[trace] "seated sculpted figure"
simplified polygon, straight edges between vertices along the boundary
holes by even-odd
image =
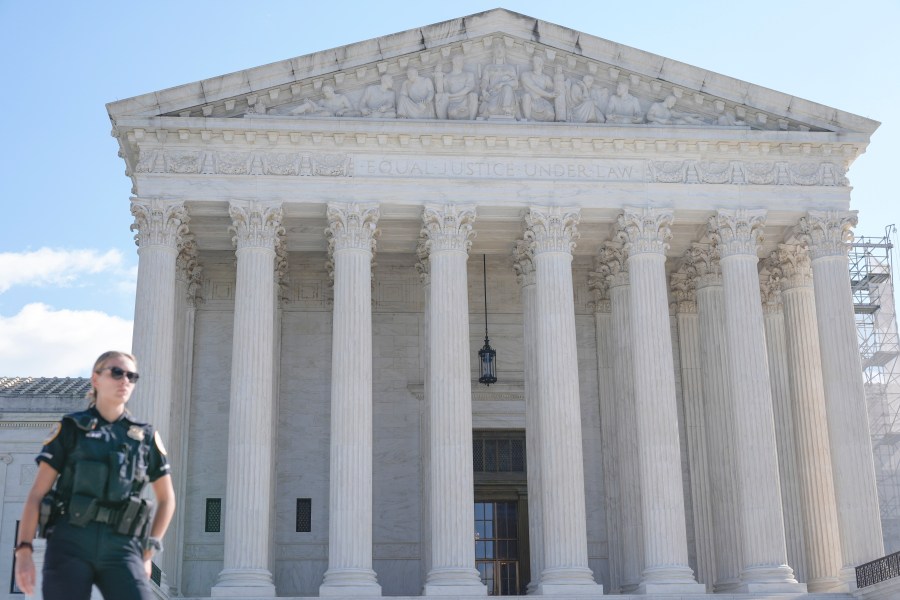
[[[610,98],[607,106],[606,119],[608,123],[627,124],[641,123],[643,120],[643,113],[639,103],[638,99],[629,93],[629,84],[625,81],[621,81],[617,86],[617,90],[616,94]]]
[[[435,89],[431,79],[420,76],[416,68],[412,67],[407,70],[407,78],[401,86],[397,109],[398,116],[402,118],[432,119],[436,117],[434,106]]]
[[[554,102],[558,95],[555,90],[554,78],[543,73],[544,60],[539,56],[535,54],[532,58],[532,70],[522,73],[520,80],[521,86],[521,108],[524,119],[531,121],[553,121],[555,117]]]
[[[294,115],[327,117],[360,116],[360,112],[355,110],[349,100],[345,95],[335,92],[333,86],[327,84],[322,87],[323,97],[318,103],[308,99],[289,112]]]
[[[507,117],[517,117],[518,110],[515,92],[519,85],[516,67],[511,64],[506,64],[505,50],[502,43],[497,42],[494,46],[493,53],[493,63],[486,65],[483,69],[481,79],[481,95],[478,116],[482,118],[488,118],[492,116]]]
[[[594,77],[586,74],[581,81],[571,80],[568,85],[569,106],[568,111],[568,121],[576,123],[605,123],[604,111],[609,99],[609,93],[605,88],[594,86]]]
[[[393,88],[393,79],[389,74],[382,75],[380,84],[371,85],[366,88],[360,102],[359,108],[360,112],[363,116],[369,116],[381,118],[396,118],[395,95]]]
[[[455,55],[452,60],[452,71],[446,75],[437,70],[435,77],[437,85],[436,104],[436,110],[438,118],[456,120],[475,120],[478,104],[478,98],[475,89],[475,77],[473,73],[464,71],[464,57],[460,55]]]
[[[686,124],[701,125],[705,122],[697,115],[672,110],[676,102],[676,97],[673,95],[669,95],[661,102],[654,103],[647,112],[646,119],[648,123],[667,125],[671,124],[676,125],[682,125]]]

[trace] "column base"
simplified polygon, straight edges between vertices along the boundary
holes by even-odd
[[[375,571],[368,569],[329,569],[325,574],[323,582],[319,589],[319,595],[323,597],[348,596],[358,597],[369,596],[381,596],[382,592],[381,587],[377,582]]]
[[[777,566],[764,566],[744,569],[741,574],[741,583],[735,588],[735,593],[807,593],[807,587],[806,583],[798,583],[794,577],[793,571],[787,564]]]
[[[487,587],[481,582],[479,573],[476,569],[456,568],[431,569],[426,578],[426,582],[423,588],[422,596],[487,596]]]
[[[265,569],[225,569],[219,574],[217,583],[211,588],[210,597],[276,597],[276,592],[271,573]]]
[[[545,569],[541,575],[541,580],[536,592],[541,595],[603,595],[603,587],[594,581],[592,570],[585,568],[571,567],[573,568],[555,568]]]

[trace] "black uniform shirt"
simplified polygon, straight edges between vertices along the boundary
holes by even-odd
[[[74,463],[82,459],[106,462],[108,455],[126,447],[135,448],[140,445],[147,447],[146,462],[147,475],[151,483],[170,472],[170,467],[164,447],[157,433],[151,425],[134,420],[127,412],[114,422],[110,423],[103,418],[94,406],[87,410],[64,416],[44,443],[41,453],[36,458],[36,463],[45,462],[61,474],[72,470]],[[69,487],[70,483],[64,476],[59,484],[64,488]],[[68,490],[61,489],[63,496],[68,496]]]

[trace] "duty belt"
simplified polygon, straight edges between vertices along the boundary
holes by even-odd
[[[102,506],[99,507],[96,515],[93,520],[97,522],[111,524],[117,524],[121,515],[121,507],[106,507]]]

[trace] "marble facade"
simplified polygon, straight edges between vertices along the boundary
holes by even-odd
[[[526,444],[530,592],[561,596],[625,593],[647,597],[723,593],[735,598],[850,597],[853,567],[884,554],[849,286],[846,243],[856,222],[847,174],[879,123],[505,10],[499,9],[113,103],[107,108],[133,190],[132,205],[140,257],[134,351],[145,366],[133,409],[168,427],[181,513],[161,559],[168,594],[185,597],[360,596],[484,596],[473,545],[473,500],[487,488],[473,480],[473,431],[525,432]],[[479,254],[486,254],[491,338],[498,352],[498,385],[478,386],[476,361],[484,315]],[[207,499],[222,500],[221,532],[205,531]],[[310,501],[309,531],[299,531],[298,498]]]

